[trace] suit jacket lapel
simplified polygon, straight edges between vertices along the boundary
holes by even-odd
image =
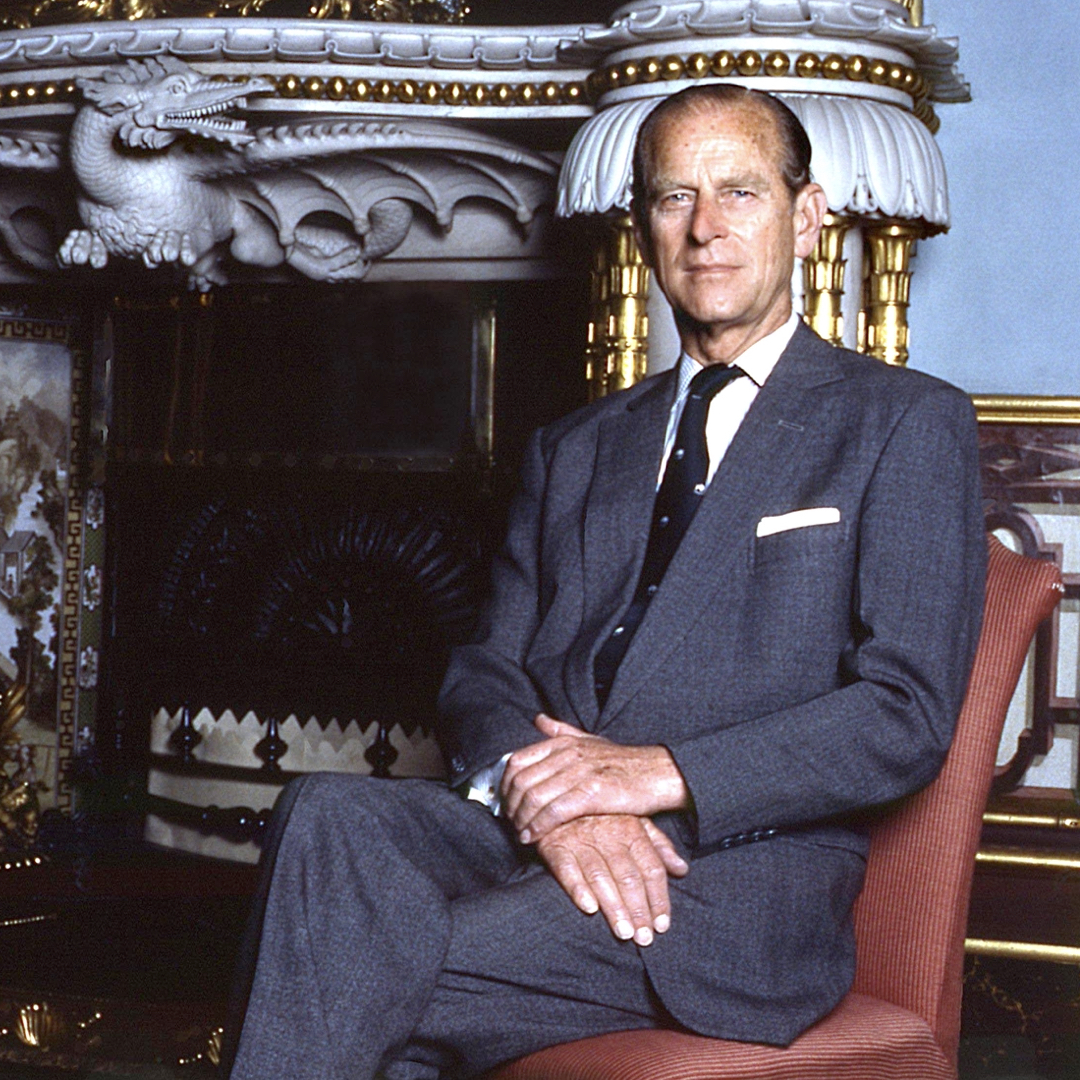
[[[583,642],[600,645],[595,639],[602,626],[629,604],[644,558],[667,422],[676,386],[674,371],[619,411],[601,422],[597,437],[596,463],[585,506],[583,546],[584,612]],[[566,669],[566,691],[574,710],[587,728],[596,721],[597,705],[592,679],[591,656],[574,656]]]
[[[832,350],[801,325],[742,423],[664,577],[663,583],[638,629],[621,664],[598,724],[603,727],[671,654],[707,605],[712,604],[732,574],[745,573],[747,553],[758,521],[770,508],[773,493],[784,486],[800,462],[800,447],[814,425],[813,390],[843,376]]]

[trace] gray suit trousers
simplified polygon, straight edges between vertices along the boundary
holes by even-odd
[[[673,1024],[652,990],[635,944],[616,941],[601,917],[581,914],[546,870],[515,842],[509,829],[486,810],[434,782],[317,774],[294,781],[280,802],[288,820],[278,823],[273,870],[265,898],[265,916],[246,1018],[232,1075],[233,1080],[359,1080],[377,1075],[394,1080],[471,1076],[542,1047],[605,1032]]]

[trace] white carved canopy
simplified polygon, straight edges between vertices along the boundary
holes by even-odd
[[[934,226],[948,227],[949,215],[946,175],[941,152],[927,128],[910,113],[891,105],[852,97],[779,94],[804,124],[813,148],[813,178],[823,186],[832,212],[922,220]],[[580,129],[568,150],[559,183],[558,213],[563,216],[629,209],[633,148],[639,127],[661,98],[653,97],[619,103],[593,117]]]
[[[892,0],[635,0],[615,10],[607,27],[582,26],[577,43],[562,50],[564,56],[595,62],[599,55],[609,55],[644,45],[654,49],[682,41],[699,45],[701,39],[778,38],[800,38],[809,46],[817,40],[848,42],[899,50],[911,58],[931,84],[935,101],[967,101],[969,88],[954,68],[959,54],[956,40],[939,36],[934,25],[912,26],[905,6]]]

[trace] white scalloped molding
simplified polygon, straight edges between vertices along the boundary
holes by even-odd
[[[685,41],[692,51],[706,39],[744,36],[801,38],[809,49],[831,38],[897,49],[908,55],[931,84],[934,101],[963,101],[969,98],[968,86],[954,70],[958,55],[956,40],[939,37],[934,26],[910,27],[902,6],[889,0],[679,0],[672,2],[638,0],[615,11],[609,26],[586,24],[521,27],[420,26],[396,24],[246,18],[204,19],[170,19],[57,26],[0,32],[0,72],[104,64],[168,53],[191,62],[284,63],[356,65],[454,71],[587,73],[621,51]]]
[[[189,61],[294,62],[338,62],[425,68],[539,71],[573,68],[581,64],[561,58],[560,49],[587,28],[579,25],[524,27],[415,26],[402,24],[244,18],[216,19],[166,19],[138,22],[79,24],[0,32],[0,71],[68,64],[99,64],[168,53]]]
[[[949,220],[946,174],[940,150],[926,127],[908,112],[894,106],[856,98],[780,94],[806,127],[813,149],[813,171],[833,211],[920,220],[947,228]],[[639,126],[657,102],[656,97],[618,104],[593,117],[579,130],[568,151],[559,181],[558,215],[565,217],[579,213],[597,213],[629,208],[633,148]]]
[[[225,778],[161,769],[152,760],[147,779],[148,793],[200,808],[246,806],[256,810],[270,809],[284,781],[262,774],[254,748],[267,731],[252,712],[238,718],[228,709],[216,718],[204,708],[192,720],[202,739],[192,754],[198,763],[234,766],[249,770],[250,779]],[[362,755],[377,736],[377,724],[371,723],[362,728],[352,719],[343,725],[333,719],[323,728],[313,718],[303,722],[290,715],[278,728],[289,748],[279,765],[287,772],[327,771],[370,775],[371,767]],[[238,842],[152,815],[147,816],[144,835],[148,841],[172,848],[220,858],[256,863],[260,849],[254,842]],[[394,776],[440,778],[445,772],[436,740],[419,730],[409,736],[397,725],[389,730],[390,743],[399,754],[392,767]],[[170,735],[180,723],[180,716],[160,708],[151,719],[150,753],[173,758],[177,756],[167,743]]]
[[[302,721],[292,714],[279,724],[279,735],[289,746],[279,764],[285,771],[308,772],[320,771],[370,773],[371,767],[363,755],[376,738],[378,725],[372,722],[361,728],[355,720],[341,721],[334,719],[321,726],[313,717]],[[266,727],[252,712],[239,717],[226,708],[216,719],[208,709],[202,709],[191,720],[202,740],[193,750],[193,759],[201,764],[225,765],[257,771],[261,765],[254,748],[266,736]],[[419,729],[409,736],[398,725],[389,731],[390,742],[399,755],[393,766],[394,775],[439,777],[445,773],[437,743]],[[159,709],[151,719],[150,752],[167,757],[176,757],[167,740],[180,724],[180,714]]]
[[[701,38],[755,35],[770,37],[837,38],[896,48],[908,55],[929,81],[935,101],[969,101],[969,86],[955,70],[959,50],[955,39],[939,37],[935,26],[910,26],[904,6],[891,0],[675,0],[671,2],[637,0],[614,11],[608,27],[581,27],[576,43],[564,47],[562,55],[595,65],[602,58],[636,46],[662,46],[669,52],[673,43]]]

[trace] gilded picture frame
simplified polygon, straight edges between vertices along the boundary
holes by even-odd
[[[1014,697],[998,757],[999,773],[994,789],[999,795],[1020,785],[1076,791],[1080,729],[1080,603],[1080,397],[972,395],[980,425],[980,455],[989,526],[1016,549],[1033,556],[1057,561],[1063,572],[1067,595],[1039,636]]]

